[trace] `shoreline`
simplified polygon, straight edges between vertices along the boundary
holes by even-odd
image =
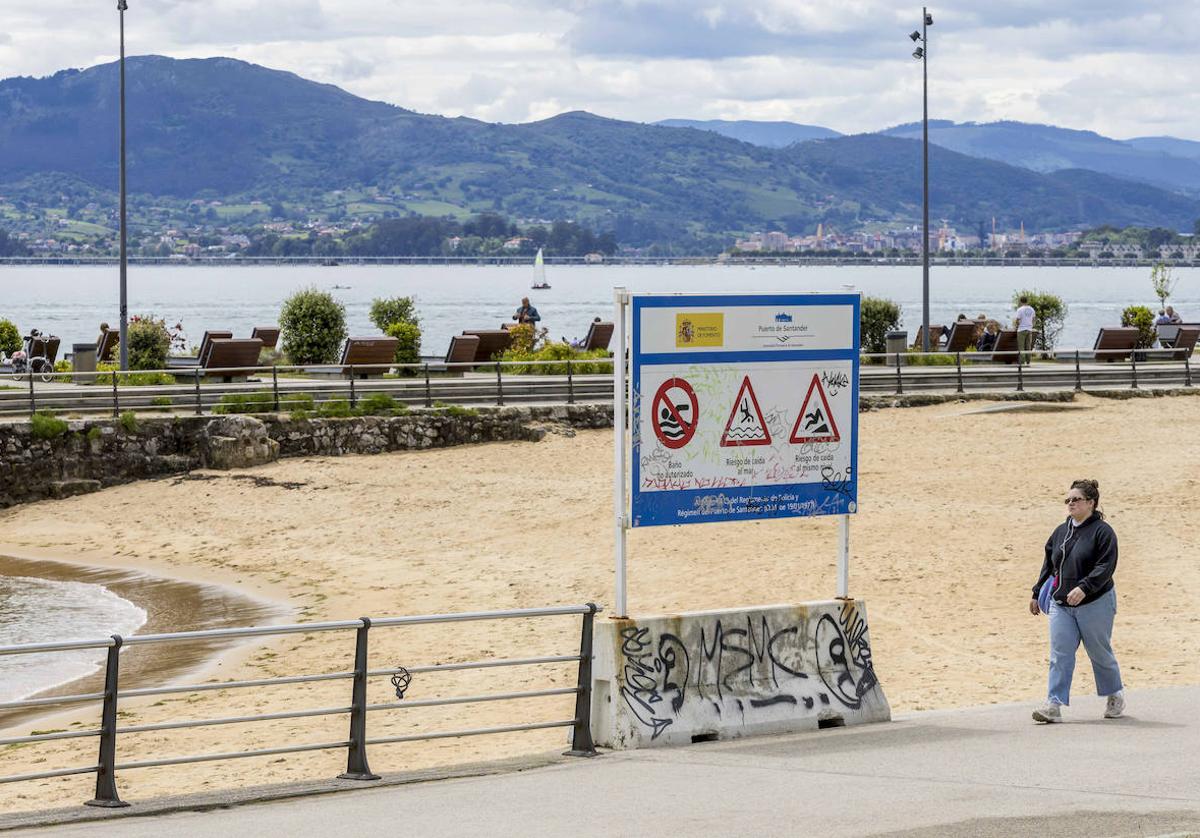
[[[146,620],[133,635],[166,633],[278,623],[290,616],[294,610],[284,602],[237,590],[210,580],[196,581],[142,569],[86,563],[46,555],[32,556],[28,550],[14,550],[0,544],[0,576],[20,576],[100,585],[146,611]],[[246,646],[262,639],[253,638],[247,641],[202,640],[129,647],[121,656],[122,689],[166,685],[190,677],[198,677],[227,662],[232,663]],[[63,715],[87,717],[97,715],[76,705],[0,710],[0,730],[21,726],[36,720]],[[103,652],[98,650],[99,668],[95,672],[35,692],[26,699],[101,692],[104,681]]]

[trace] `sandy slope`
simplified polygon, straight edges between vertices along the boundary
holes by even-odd
[[[1121,543],[1118,625],[1114,641],[1131,688],[1200,682],[1200,517],[1194,513],[1200,480],[1199,398],[1111,401],[1085,399],[1071,412],[980,412],[981,402],[863,414],[860,451],[861,509],[852,526],[852,593],[868,602],[876,666],[895,710],[1039,699],[1045,686],[1045,622],[1026,611],[1046,535],[1064,516],[1061,499],[1072,477],[1095,476]],[[248,472],[148,482],[0,513],[0,552],[52,555],[216,581],[284,598],[307,620],[611,601],[611,433],[585,432],[576,437],[369,457],[291,460]],[[630,534],[630,608],[634,614],[825,598],[833,593],[836,524],[829,519],[640,530]],[[577,641],[577,622],[561,620],[372,632],[373,666],[569,651]],[[125,736],[120,761],[196,752],[221,752],[346,738],[343,716]],[[342,769],[342,751],[124,772],[119,782],[126,797],[335,774]],[[126,704],[124,724],[347,704],[348,682],[177,696]],[[214,676],[224,679],[347,669],[351,661],[352,637],[345,632],[289,637],[226,656]],[[467,727],[570,716],[569,700],[551,699],[371,715],[372,737],[437,726]],[[390,770],[559,747],[563,731],[374,747],[372,768]],[[570,668],[544,667],[416,677],[409,698],[573,683]],[[94,761],[95,740],[0,750],[0,775]],[[0,810],[80,802],[91,793],[87,777],[1,787]],[[93,715],[39,721],[38,730],[92,726]],[[1090,670],[1081,660],[1076,689],[1091,691]],[[389,700],[386,679],[377,679],[371,701]]]

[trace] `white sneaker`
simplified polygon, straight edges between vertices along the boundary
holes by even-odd
[[[1060,704],[1048,701],[1033,711],[1032,718],[1036,721],[1042,723],[1058,723],[1062,721],[1061,715]]]
[[[1119,718],[1123,715],[1126,705],[1122,690],[1108,696],[1104,714],[1104,718],[1109,719],[1114,719]]]

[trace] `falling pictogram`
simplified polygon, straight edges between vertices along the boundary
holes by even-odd
[[[806,395],[803,401],[789,440],[793,444],[840,441],[840,435],[818,375],[814,375]],[[818,395],[820,399],[813,399],[814,393]]]
[[[747,375],[743,381],[725,427],[720,443],[722,447],[769,445],[772,440],[749,378]]]

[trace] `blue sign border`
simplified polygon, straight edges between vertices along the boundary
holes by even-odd
[[[860,311],[860,294],[778,294],[711,295],[697,294],[659,295],[631,295],[631,454],[630,526],[637,527],[853,513],[857,508]],[[846,480],[833,484],[811,483],[689,490],[640,492],[641,404],[641,368],[645,366],[792,361],[819,361],[848,360],[852,362],[851,466]],[[820,305],[850,305],[853,310],[853,346],[836,350],[779,350],[722,352],[704,351],[642,354],[641,347],[641,316],[644,309],[687,307],[793,307]],[[779,496],[788,496],[781,507]]]

